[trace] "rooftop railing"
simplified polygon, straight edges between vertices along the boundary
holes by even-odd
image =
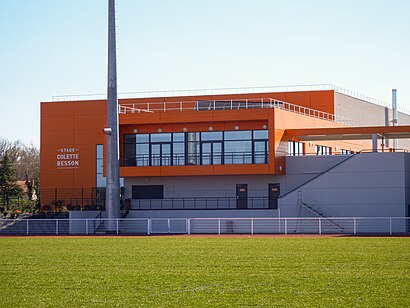
[[[158,112],[185,111],[203,111],[228,110],[253,109],[274,108],[291,112],[328,121],[342,123],[346,125],[351,125],[351,121],[350,119],[322,111],[317,110],[270,98],[262,98],[258,100],[252,99],[218,100],[187,101],[171,102],[153,102],[139,103],[119,104],[119,114],[135,113],[139,113],[143,112],[147,113]]]

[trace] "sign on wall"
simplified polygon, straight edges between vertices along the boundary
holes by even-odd
[[[56,165],[58,169],[69,169],[78,168],[80,164],[80,159],[79,150],[78,148],[68,147],[64,147],[57,150],[56,161]]]

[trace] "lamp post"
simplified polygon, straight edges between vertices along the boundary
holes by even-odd
[[[104,131],[106,135],[106,193],[106,216],[108,220],[106,224],[106,232],[110,233],[116,231],[117,227],[115,219],[119,218],[120,212],[120,193],[119,170],[118,139],[118,111],[117,88],[116,55],[116,40],[115,17],[115,0],[108,0],[108,69],[107,92],[107,122]]]

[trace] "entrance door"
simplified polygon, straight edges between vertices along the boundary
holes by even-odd
[[[207,142],[202,142],[202,164],[204,165],[208,165],[221,164],[222,160],[222,143],[219,141],[205,141]]]
[[[248,206],[248,189],[247,184],[237,184],[236,187],[236,207],[239,209],[246,209]]]
[[[280,183],[270,183],[269,186],[269,209],[278,209],[278,198],[280,194]]]
[[[167,166],[171,165],[171,144],[169,143],[152,143],[151,146],[151,165],[154,166]]]

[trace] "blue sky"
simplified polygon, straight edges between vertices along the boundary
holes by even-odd
[[[117,23],[119,92],[184,89],[331,83],[390,102],[392,88],[398,88],[398,105],[410,110],[410,17],[410,1],[404,0],[309,1],[241,0],[198,0],[194,1],[170,0],[117,0]],[[107,0],[0,0],[0,58],[2,62],[0,73],[0,137],[40,144],[40,101],[50,101],[54,95],[106,93]]]

